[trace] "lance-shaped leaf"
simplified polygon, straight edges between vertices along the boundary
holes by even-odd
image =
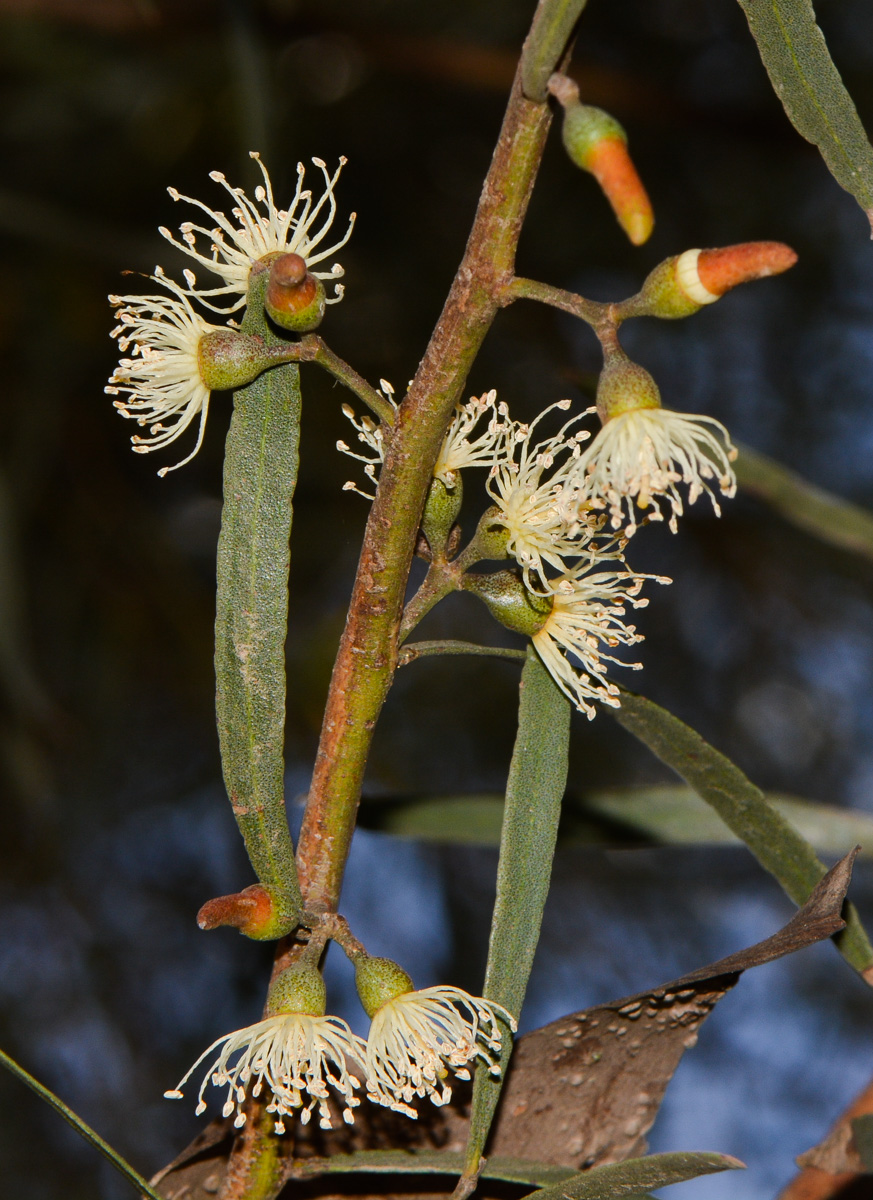
[[[538,941],[551,875],[562,800],[567,779],[570,726],[570,706],[531,646],[521,676],[518,730],[509,773],[503,819],[495,905],[492,920],[484,995],[518,1016],[522,1006]],[[511,1038],[505,1025],[499,1079],[483,1068],[476,1070],[467,1153],[467,1173],[476,1171],[493,1118],[511,1048]]]
[[[299,367],[289,364],[269,370],[234,395],[234,409],[226,444],[224,471],[224,503],[218,549],[215,642],[216,708],[223,773],[231,804],[259,882],[272,891],[279,907],[277,936],[296,926],[302,906],[284,800],[285,646],[287,626],[292,499],[297,477],[300,406]],[[262,306],[252,294],[243,331],[266,335]]]
[[[748,847],[764,868],[775,877],[795,903],[803,905],[827,870],[811,846],[766,799],[761,791],[732,762],[703,739],[697,732],[663,708],[641,696],[622,691],[621,708],[613,712],[615,719],[651,749],[654,754],[675,771],[715,810],[724,822]],[[846,904],[847,927],[835,940],[840,953],[873,986],[873,949],[853,905]]]
[[[826,164],[838,183],[856,199],[873,226],[873,151],[853,102],[830,55],[823,35],[817,24],[811,0],[739,0],[773,86],[790,120],[801,135],[817,146]]]
[[[737,481],[742,489],[762,499],[789,522],[820,540],[868,559],[873,559],[873,513],[810,483],[801,476],[761,453],[742,446],[735,464]]]
[[[614,1197],[634,1195],[655,1188],[722,1171],[744,1168],[745,1164],[732,1156],[709,1152],[679,1152],[657,1154],[593,1168],[559,1184],[542,1190],[536,1194],[536,1200],[610,1200]]]

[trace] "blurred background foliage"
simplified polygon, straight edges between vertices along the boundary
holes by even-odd
[[[0,1041],[148,1174],[173,1155],[198,1127],[191,1112],[159,1098],[209,1039],[257,1017],[270,952],[225,931],[202,937],[192,919],[203,900],[251,881],[221,787],[212,708],[211,624],[226,397],[215,397],[203,450],[190,466],[159,481],[154,472],[173,457],[136,457],[102,387],[115,362],[106,293],[138,290],[157,261],[177,276],[183,264],[156,232],[189,216],[167,198],[166,185],[222,206],[211,168],[250,188],[257,179],[247,151],[260,149],[280,198],[292,184],[297,159],[349,157],[338,199],[360,216],[343,260],[348,291],[321,330],[332,348],[369,378],[402,386],[413,372],[458,265],[533,0],[0,0],[0,336],[5,364],[0,409],[0,905]],[[656,233],[642,250],[629,247],[591,179],[573,169],[552,137],[521,244],[519,271],[603,300],[631,294],[656,262],[683,249],[763,238],[790,242],[801,261],[788,276],[741,289],[688,322],[632,324],[623,343],[657,378],[668,406],[718,416],[737,437],[847,498],[873,507],[873,258],[865,218],[783,117],[734,0],[591,0],[573,61],[583,98],[620,118],[656,208]],[[740,496],[717,523],[701,501],[674,537],[657,526],[633,540],[632,565],[675,576],[640,617],[646,673],[624,679],[689,721],[766,788],[873,812],[873,564],[803,535],[754,499]],[[867,996],[827,945],[759,973],[724,1002],[655,1129],[654,1148],[716,1148],[753,1161],[744,1179],[698,1181],[687,1188],[770,1196],[865,1079]],[[645,849],[617,821],[590,827],[606,845],[563,851],[525,1025],[671,977],[771,932],[791,909],[741,849]],[[290,796],[304,793],[366,513],[366,502],[340,489],[357,468],[333,449],[349,432],[332,379],[304,367],[303,455],[293,538],[287,745]],[[365,822],[380,827],[387,800],[502,790],[514,732],[517,668],[497,660],[425,659],[401,672],[380,725],[369,770]],[[364,832],[352,860],[345,909],[373,951],[399,955],[422,985],[438,973],[479,990],[495,861],[491,849],[423,847]],[[470,377],[470,393],[494,387],[522,419],[563,395],[588,404],[600,364],[594,336],[570,319],[521,301],[499,318]],[[6,1193],[38,1199],[126,1196],[125,1186],[13,1080],[0,1077],[0,1168]],[[664,771],[605,715],[575,726],[570,796],[667,780]],[[873,126],[873,15],[863,0],[820,0],[817,12],[863,120]],[[501,640],[473,599],[457,596],[428,618],[420,636]],[[485,500],[472,474],[467,484],[468,530]],[[871,919],[871,879],[860,870],[856,898]],[[337,995],[349,991],[340,964],[331,964]]]

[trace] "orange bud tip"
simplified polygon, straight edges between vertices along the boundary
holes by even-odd
[[[591,149],[587,168],[593,173],[620,223],[632,244],[639,245],[645,243],[651,234],[654,224],[654,215],[649,198],[630,157],[625,142],[617,138],[604,138]]]
[[[238,893],[215,898],[205,903],[197,913],[197,923],[201,930],[208,930],[223,926],[234,926],[249,937],[256,937],[269,928],[274,920],[274,903],[268,892],[259,884],[254,884]]]
[[[700,285],[716,298],[739,284],[781,273],[792,267],[797,262],[797,254],[792,248],[782,243],[765,241],[745,243],[727,247],[700,251],[696,266]]]

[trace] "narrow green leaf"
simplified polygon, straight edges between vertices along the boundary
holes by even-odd
[[[745,1164],[732,1156],[709,1152],[679,1152],[652,1155],[603,1166],[591,1168],[556,1186],[544,1189],[536,1194],[535,1200],[609,1200],[613,1197],[628,1196],[671,1184],[722,1171],[744,1168]]]
[[[675,845],[692,844],[735,844],[740,840],[723,822],[715,812],[704,804],[693,788],[669,785],[656,785],[590,793],[583,798],[583,810],[618,822],[658,842]],[[873,857],[873,817],[859,812],[788,796],[765,793],[766,800],[804,838],[820,852],[842,855],[861,843],[860,857]]]
[[[224,503],[218,548],[215,642],[216,708],[223,773],[232,808],[258,879],[284,902],[283,933],[297,924],[302,904],[284,802],[285,645],[287,626],[292,499],[296,482],[301,401],[298,366],[290,364],[269,370],[234,395],[234,409],[226,444],[224,471]],[[262,333],[255,314],[244,331]],[[258,312],[253,297],[247,313]]]
[[[32,1076],[13,1059],[0,1050],[0,1063],[40,1097],[72,1126],[81,1137],[96,1149],[144,1196],[152,1200],[164,1200],[151,1187],[147,1181],[116,1151],[56,1095]]]
[[[766,799],[761,791],[729,760],[687,725],[666,710],[641,696],[622,690],[620,710],[610,710],[618,721],[687,782],[718,814],[721,819],[748,847],[764,868],[776,878],[793,901],[801,906],[827,871],[809,844]],[[847,903],[845,915],[847,926],[834,940],[845,959],[871,983],[873,978],[873,949],[853,905]]]
[[[504,796],[495,794],[456,796],[438,796],[394,804],[379,805],[375,812],[376,820],[366,822],[396,836],[456,844],[499,845],[504,811]]]
[[[586,0],[540,0],[522,56],[522,89],[525,96],[540,103],[546,99],[548,79],[558,67],[577,22],[586,4]]]
[[[873,151],[853,102],[832,60],[823,35],[817,24],[811,0],[739,0],[773,86],[791,122],[803,137],[817,146],[826,164],[838,183],[857,200],[873,226]]]
[[[873,560],[873,513],[811,484],[801,476],[757,451],[741,446],[734,466],[740,487],[763,500],[791,523],[823,541],[866,558]]]
[[[301,1168],[306,1176],[328,1173],[442,1174],[459,1175],[463,1165],[463,1156],[460,1152],[383,1150],[341,1154],[306,1161]],[[501,1156],[490,1157],[482,1173],[482,1177],[544,1187],[557,1184],[576,1175],[576,1168]]]
[[[492,920],[484,996],[504,1006],[516,1017],[520,1013],[540,932],[543,911],[548,892],[562,800],[567,779],[570,726],[570,704],[557,687],[532,647],[528,648],[521,679],[518,730],[508,778],[497,878],[497,892]],[[505,1026],[499,1079],[482,1068],[476,1070],[466,1160],[468,1174],[476,1170],[494,1115],[511,1049],[511,1038]]]

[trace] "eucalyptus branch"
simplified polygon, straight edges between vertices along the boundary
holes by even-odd
[[[298,863],[309,909],[335,910],[353,829],[369,745],[397,664],[397,637],[405,589],[427,488],[446,428],[473,361],[502,303],[502,294],[513,273],[515,251],[551,119],[549,104],[525,99],[518,72],[489,172],[485,181],[467,248],[436,328],[406,398],[400,406],[367,527],[348,616],[331,681],[311,788],[299,841]]]
[[[548,80],[562,56],[573,32],[574,27],[586,4],[586,0],[540,0],[521,60],[521,75],[524,95],[533,101],[543,101],[546,97]]]
[[[450,639],[413,642],[403,647],[398,658],[398,667],[405,667],[420,658],[441,655],[472,655],[502,658],[523,662],[526,656],[526,651],[511,648],[488,646]]]
[[[504,290],[504,303],[509,304],[518,299],[531,299],[557,308],[579,318],[596,330],[606,325],[614,324],[613,305],[588,300],[575,293],[547,284],[521,277],[514,277]]]
[[[350,390],[378,416],[383,425],[390,429],[395,419],[395,408],[378,390],[374,388],[358,373],[328,347],[322,338],[315,334],[310,334],[301,339],[301,361],[312,361],[325,369]]]

